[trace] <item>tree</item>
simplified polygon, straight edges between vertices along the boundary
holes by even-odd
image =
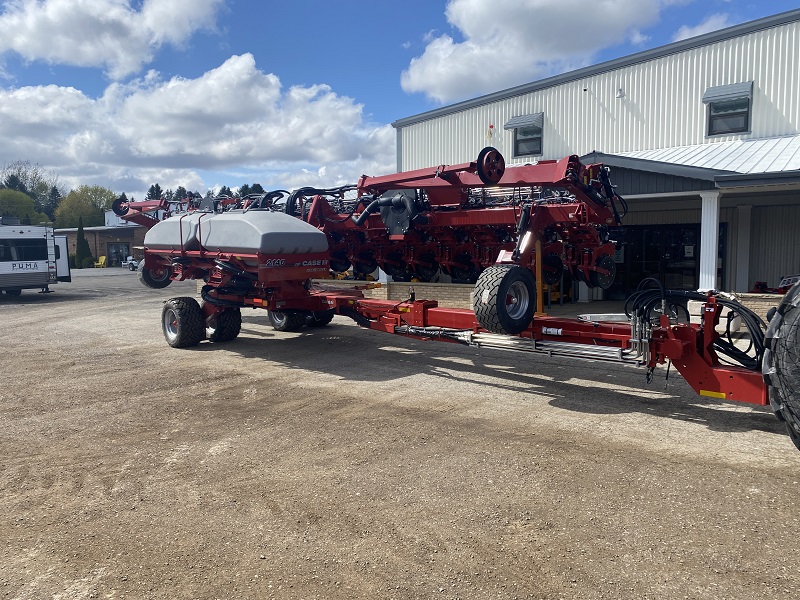
[[[167,189],[164,193],[164,199],[168,202],[174,201],[172,200],[175,199],[175,194],[172,189]]]
[[[162,198],[163,191],[158,183],[151,185],[147,193],[146,199],[151,200],[158,200]]]
[[[220,190],[217,195],[220,196],[233,196],[233,193],[230,188],[226,186],[222,186]]]
[[[33,199],[36,212],[47,214],[53,221],[57,202],[54,203],[53,188],[57,190],[59,199],[64,195],[64,190],[58,183],[58,176],[44,169],[39,165],[35,165],[28,161],[17,161],[4,166],[0,171],[0,179],[4,187],[23,192]]]
[[[12,173],[7,175],[3,182],[3,187],[12,190],[18,191],[22,193],[27,195],[28,191],[25,185],[16,174]]]
[[[37,224],[50,221],[48,215],[36,211],[34,200],[19,190],[7,189],[0,189],[0,216],[7,217],[15,217],[19,218],[21,223],[27,221],[25,224]]]
[[[63,195],[57,186],[52,186],[43,210],[49,217],[51,221],[55,221],[55,212],[62,199]]]
[[[251,187],[251,185],[245,184],[239,188],[236,195],[241,198],[251,194],[263,194],[265,191],[261,185],[255,182]]]
[[[175,191],[174,196],[174,200],[178,201],[182,201],[186,199],[189,195],[187,191],[183,186],[179,186]]]
[[[87,258],[90,259],[92,258],[91,250],[85,237],[82,217],[78,216],[78,230],[76,236],[76,252],[75,263],[77,268],[83,268]]]
[[[56,223],[59,228],[76,227],[81,217],[86,226],[99,226],[104,224],[104,210],[109,209],[116,198],[116,193],[100,186],[89,186],[83,185],[69,193],[60,203],[56,211]]]

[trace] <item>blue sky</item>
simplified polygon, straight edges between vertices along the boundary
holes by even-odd
[[[364,173],[375,175],[395,171],[395,137],[390,122],[448,104],[662,45],[684,38],[800,7],[800,1],[692,0],[341,0],[297,0],[280,2],[261,0],[0,0],[0,157],[0,166],[26,159],[58,174],[63,188],[98,184],[136,197],[156,182],[166,189],[180,185],[197,191],[256,182],[268,188],[348,184]]]

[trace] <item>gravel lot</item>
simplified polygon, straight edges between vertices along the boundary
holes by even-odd
[[[242,335],[234,342],[178,351],[167,346],[160,331],[160,304],[171,296],[194,295],[195,282],[178,283],[158,292],[141,286],[134,272],[109,269],[73,272],[74,279],[47,296],[26,290],[20,298],[0,296],[3,336],[0,384],[0,598],[374,598],[632,598],[797,598],[800,593],[800,507],[800,456],[770,411],[697,397],[677,375],[645,385],[643,369],[470,349],[449,344],[425,343],[362,330],[340,316],[329,327],[293,334],[272,331],[263,311],[245,311]]]

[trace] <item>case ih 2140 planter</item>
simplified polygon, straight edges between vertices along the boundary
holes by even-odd
[[[554,284],[565,273],[592,286],[607,288],[614,279],[613,242],[608,239],[608,226],[620,224],[626,206],[614,190],[602,165],[583,166],[576,156],[506,169],[502,155],[493,148],[485,148],[474,162],[376,177],[362,177],[358,185],[324,190],[305,188],[291,193],[282,190],[243,198],[206,199],[194,209],[157,221],[147,211],[170,208],[165,201],[114,204],[116,214],[149,227],[139,278],[150,287],[166,287],[172,280],[203,279],[202,304],[187,296],[166,301],[161,322],[167,342],[174,347],[191,347],[203,341],[226,342],[239,336],[242,307],[267,308],[274,327],[286,331],[328,324],[336,313],[354,319],[360,326],[412,338],[643,366],[650,380],[656,365],[671,363],[700,395],[771,406],[779,419],[786,422],[792,440],[800,449],[800,282],[783,298],[768,327],[756,315],[724,294],[671,291],[652,281],[627,300],[625,320],[601,316],[580,320],[533,315],[538,301],[536,280]],[[368,274],[379,266],[396,280],[429,280],[441,269],[455,281],[474,282],[473,310],[440,308],[435,301],[410,298],[403,302],[366,299],[359,289],[346,290],[311,282],[351,268],[357,273]],[[687,300],[703,301],[700,324],[688,324]],[[744,340],[730,331],[734,315],[746,325]],[[728,315],[719,334],[722,311]]]

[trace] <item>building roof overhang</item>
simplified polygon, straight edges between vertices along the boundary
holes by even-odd
[[[718,188],[723,191],[745,191],[768,187],[772,188],[776,187],[785,188],[800,188],[800,170],[785,171],[760,173],[739,173],[720,175],[715,178],[715,182]]]
[[[660,174],[710,181],[715,181],[717,176],[736,174],[732,171],[684,165],[673,163],[642,159],[594,151],[580,157],[581,161],[586,164],[602,163],[606,166],[623,168]]]

